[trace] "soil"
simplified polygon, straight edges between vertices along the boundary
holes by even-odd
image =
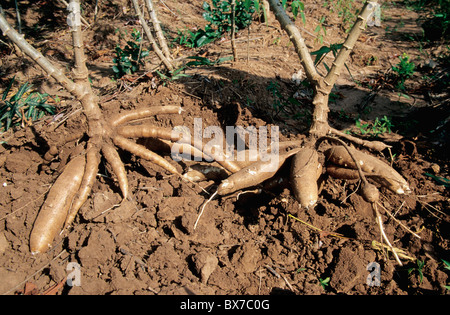
[[[57,236],[48,253],[32,255],[29,249],[29,236],[35,219],[49,189],[69,159],[86,141],[86,120],[81,111],[81,105],[35,65],[11,46],[1,45],[1,87],[3,92],[13,75],[18,83],[31,82],[37,91],[60,97],[55,102],[60,114],[52,117],[47,116],[28,126],[13,128],[1,135],[0,158],[0,292],[6,294],[22,293],[26,283],[33,283],[39,293],[63,282],[56,294],[154,294],[161,295],[184,294],[262,294],[448,294],[449,274],[442,260],[449,261],[449,190],[425,173],[448,178],[448,124],[432,133],[448,115],[448,93],[423,82],[424,71],[441,70],[437,56],[444,51],[439,43],[426,44],[409,38],[419,38],[421,31],[419,16],[397,0],[383,3],[383,25],[365,30],[347,64],[353,78],[345,71],[338,80],[330,110],[330,125],[361,135],[354,123],[357,118],[369,123],[385,116],[393,123],[392,131],[379,136],[393,148],[374,155],[389,163],[407,179],[413,192],[407,195],[396,195],[381,188],[381,212],[386,233],[394,247],[405,250],[401,267],[390,252],[374,248],[374,241],[382,242],[371,206],[357,193],[358,183],[325,177],[317,207],[301,211],[286,181],[270,190],[254,191],[214,199],[208,204],[194,229],[200,208],[217,186],[217,182],[205,181],[194,184],[169,175],[161,168],[123,151],[119,152],[126,167],[133,200],[122,202],[116,178],[103,159],[90,197],[81,209],[71,229]],[[246,30],[237,33],[238,62],[192,68],[184,72],[189,75],[172,82],[162,81],[153,70],[160,64],[154,55],[148,59],[144,70],[123,80],[111,80],[115,45],[126,41],[119,36],[141,27],[124,1],[109,1],[100,7],[97,22],[93,23],[93,4],[85,4],[86,19],[93,25],[84,32],[88,66],[93,87],[100,97],[100,106],[106,117],[128,109],[152,105],[181,105],[185,109],[181,115],[158,115],[147,120],[152,124],[165,127],[186,126],[192,130],[195,118],[200,118],[203,126],[279,127],[281,140],[304,139],[311,124],[311,90],[291,79],[302,69],[292,45],[275,20],[255,19],[248,34]],[[70,68],[72,57],[71,38],[65,27],[65,10],[54,1],[42,1],[26,6],[27,1],[21,1],[22,23],[27,39],[52,61],[64,68]],[[205,25],[201,1],[154,1],[167,36],[176,38],[177,30],[200,28]],[[325,45],[345,36],[340,17],[315,1],[305,0],[306,25],[297,20],[311,49],[316,50],[322,46],[314,32],[321,16],[327,15]],[[199,54],[212,60],[231,55],[230,40],[225,38],[196,50],[174,45],[171,50],[176,58]],[[413,78],[406,81],[407,90],[402,94],[394,90],[391,67],[404,52],[418,65]],[[73,277],[71,261],[77,263],[82,285],[64,285],[66,277]],[[380,285],[369,285],[367,278],[372,275],[372,262],[380,264]],[[47,161],[43,158],[50,146],[61,143],[66,140],[53,160]],[[159,153],[184,171],[195,161],[173,162],[168,152]],[[397,220],[420,235],[420,239],[386,215],[385,210],[394,213]],[[4,6],[9,21],[14,24],[14,9],[11,1]],[[289,160],[277,176],[288,178]],[[267,88],[275,83],[280,96],[276,97]],[[436,68],[426,70],[429,59],[437,63]],[[281,112],[274,107],[277,101],[284,103]]]

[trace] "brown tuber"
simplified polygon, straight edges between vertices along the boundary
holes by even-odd
[[[368,177],[372,179],[381,185],[398,194],[409,193],[410,189],[408,184],[404,178],[400,174],[387,164],[375,157],[352,148],[348,148],[358,163],[363,173]],[[350,171],[339,170],[337,167],[332,167],[333,164],[342,168],[356,170],[357,166],[344,146],[333,146],[324,152],[328,163],[332,164],[327,167],[327,171],[330,170],[330,175],[337,177],[335,178],[349,179],[345,177],[352,177],[354,173]],[[344,177],[339,177],[341,175]]]
[[[320,176],[322,169],[322,167],[318,159],[318,154],[316,150],[309,147],[304,147],[293,158],[291,168],[291,181],[292,189],[297,200],[300,204],[300,206],[305,208],[314,207],[318,199],[318,185],[317,181]]]
[[[85,168],[85,156],[78,156],[70,161],[66,166],[63,173],[57,179],[50,190],[46,199],[34,223],[30,238],[30,249],[33,254],[45,252],[51,245],[55,236],[61,229],[66,219],[74,197],[79,189],[83,176]]]
[[[299,151],[299,149],[295,149],[284,154],[280,154],[277,159],[271,159],[267,161],[258,161],[246,167],[231,175],[226,179],[222,181],[218,188],[217,193],[220,195],[227,195],[240,190],[261,184],[261,183],[270,178],[273,177],[288,158]]]

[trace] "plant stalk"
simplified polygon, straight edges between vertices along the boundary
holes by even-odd
[[[162,51],[157,44],[155,39],[150,29],[150,28],[146,22],[142,13],[139,7],[138,1],[136,0],[132,0],[132,1],[136,14],[140,21],[145,33],[150,41],[153,49],[157,55],[169,71],[171,71],[174,69],[172,64],[166,57]]]
[[[306,75],[313,87],[314,91],[313,103],[314,107],[313,118],[313,122],[309,131],[310,135],[317,139],[325,135],[331,131],[328,122],[328,116],[329,108],[328,103],[329,99],[329,95],[336,81],[358,38],[366,25],[367,19],[376,7],[376,1],[366,3],[362,11],[349,34],[325,78],[321,77],[316,69],[310,53],[300,32],[293,21],[288,16],[279,0],[268,0],[270,6],[281,26],[288,34],[292,43],[293,43],[301,63],[305,70]]]
[[[236,4],[235,0],[232,0],[231,5],[231,42],[233,57],[233,61],[236,62],[237,60],[237,52],[235,40],[235,10]]]
[[[152,0],[145,0],[146,5],[157,37],[162,51],[166,57],[169,61],[172,60],[171,54],[170,52],[166,41],[161,27],[160,22],[158,19]]]
[[[321,78],[314,65],[313,60],[302,36],[298,28],[296,27],[294,22],[288,16],[279,0],[268,0],[271,9],[274,13],[276,18],[279,22],[281,26],[287,33],[291,41],[294,45],[296,51],[300,59],[300,61],[305,70],[306,76],[313,86],[318,86],[319,82]]]

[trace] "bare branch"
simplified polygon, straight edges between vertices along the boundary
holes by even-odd
[[[376,7],[377,1],[372,1],[367,3],[366,3],[356,21],[342,47],[333,63],[331,68],[324,80],[327,89],[331,90],[333,86],[340,74],[341,70],[349,56],[360,35],[365,28],[368,18],[373,11]]]
[[[86,66],[86,58],[84,52],[83,46],[83,42],[81,30],[81,17],[80,0],[71,0],[67,8],[70,13],[69,14],[67,20],[72,33],[72,37],[74,50],[74,57],[75,63],[74,67],[75,81],[79,80],[84,81],[88,79],[88,70]]]
[[[300,61],[305,70],[307,76],[310,81],[314,86],[318,86],[319,81],[321,78],[316,69],[310,53],[300,32],[298,29],[286,13],[279,0],[268,0],[271,9],[274,13],[281,26],[288,34],[290,38],[294,45],[296,51],[300,59]]]
[[[310,53],[299,30],[288,16],[279,0],[268,0],[270,6],[281,26],[288,34],[292,43],[293,43],[301,63],[305,70],[308,79],[312,85],[315,93],[313,100],[314,109],[313,116],[313,122],[309,132],[318,139],[331,131],[328,122],[328,116],[329,108],[328,103],[329,99],[329,95],[341,71],[343,66],[361,33],[364,29],[368,18],[376,7],[377,1],[370,2],[364,6],[362,13],[358,17],[350,33],[338,54],[327,76],[324,78],[318,73],[316,69]]]
[[[163,34],[161,26],[157,16],[155,8],[154,8],[152,0],[145,0],[146,5],[157,37],[162,50],[167,59],[170,60],[172,59],[167,43]]]
[[[163,53],[157,44],[153,35],[139,7],[138,1],[136,0],[132,0],[132,1],[136,14],[140,21],[147,36],[151,43],[153,49],[160,59],[164,64],[169,71],[173,71],[173,66]]]
[[[231,25],[231,43],[233,55],[233,61],[236,62],[237,60],[237,52],[235,40],[235,7],[236,5],[235,0],[232,0],[231,5]]]
[[[85,25],[85,26],[89,28],[90,26],[90,25],[85,19],[82,15],[81,17],[81,23],[82,21]],[[68,7],[68,3],[64,0],[58,0],[59,2],[67,7]]]

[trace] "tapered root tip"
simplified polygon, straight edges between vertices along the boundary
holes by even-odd
[[[299,208],[302,209],[312,209],[316,206],[317,202],[317,199],[312,199],[314,200],[309,200],[309,201],[305,203],[305,202],[299,204]]]

